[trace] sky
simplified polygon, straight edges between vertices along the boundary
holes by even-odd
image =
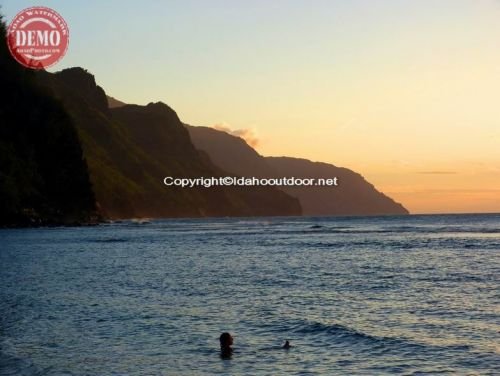
[[[167,1],[45,1],[42,5],[53,8],[66,19],[70,32],[70,45],[66,56],[51,71],[77,66],[87,68],[109,95],[128,103],[145,104],[162,100],[176,110],[182,121],[189,124],[229,128],[250,138],[250,142],[261,155],[301,157],[349,168],[360,173],[377,188],[416,213],[500,212],[500,0],[335,0]],[[22,0],[0,0],[1,10],[8,23],[20,10],[35,4]]]

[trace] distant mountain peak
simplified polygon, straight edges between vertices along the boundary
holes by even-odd
[[[80,86],[84,86],[88,90],[93,89],[97,86],[94,75],[93,75],[86,70],[80,67],[70,67],[72,68],[67,68],[55,73],[58,76],[63,77],[65,81],[70,81],[74,83],[78,83]]]
[[[151,102],[146,105],[146,108],[151,111],[160,114],[170,114],[168,115],[174,114],[177,116],[176,112],[169,106],[166,104],[160,101],[156,102]]]
[[[108,106],[109,108],[113,108],[122,107],[126,105],[126,103],[119,100],[109,95],[107,95]]]
[[[162,102],[151,102],[146,105],[129,104],[125,104],[122,106],[114,107],[111,109],[113,113],[118,114],[127,114],[130,116],[146,116],[150,119],[156,119],[155,122],[163,122],[173,124],[182,124],[176,112],[169,106]]]

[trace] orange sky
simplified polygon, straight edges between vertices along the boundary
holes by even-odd
[[[54,70],[80,65],[90,71],[109,94],[125,102],[142,104],[161,100],[175,109],[184,122],[194,125],[223,125],[251,137],[260,154],[297,156],[350,168],[362,174],[379,189],[399,201],[414,213],[477,212],[500,212],[500,0],[450,0],[432,1],[307,0],[230,2],[226,1],[146,1],[138,8],[136,0],[76,2],[47,0],[46,4],[63,15],[71,29],[70,47],[64,59]],[[32,5],[28,0],[6,0],[2,9],[10,20],[21,8]],[[105,27],[89,28],[87,19]]]

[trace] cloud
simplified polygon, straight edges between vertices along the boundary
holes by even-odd
[[[255,131],[251,129],[238,129],[234,130],[229,127],[227,123],[219,123],[212,126],[215,130],[223,131],[234,136],[242,138],[248,145],[254,148],[259,145],[259,140],[255,133]]]
[[[439,175],[444,175],[457,174],[457,172],[455,171],[440,171],[436,170],[438,171],[421,171],[417,173],[422,174]]]

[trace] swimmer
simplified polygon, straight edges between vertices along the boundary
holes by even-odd
[[[233,338],[230,333],[226,332],[225,332],[221,334],[219,339],[220,341],[221,356],[225,358],[229,357],[232,355],[233,351],[232,347],[233,343]]]
[[[290,349],[291,347],[290,342],[287,340],[286,339],[284,346],[283,344],[283,349]]]

